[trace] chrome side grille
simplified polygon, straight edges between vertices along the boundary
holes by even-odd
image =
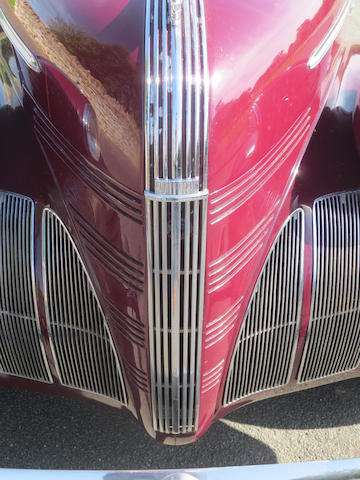
[[[232,357],[227,377],[223,402],[225,406],[253,394],[282,386],[288,383],[292,368],[297,341],[301,310],[303,286],[304,226],[304,211],[296,210],[288,219],[282,228],[269,253],[259,277],[246,312]]]
[[[46,209],[43,215],[43,261],[44,293],[46,304],[46,311],[50,340],[60,381],[63,385],[103,395],[117,400],[123,404],[127,404],[127,396],[120,364],[102,311],[94,290],[79,254],[65,226],[53,211]]]
[[[35,290],[34,252],[34,204],[31,200],[16,194],[0,192],[0,338],[0,373],[2,373],[45,382],[52,382],[51,376],[41,338],[40,325],[38,317]]]
[[[351,370],[359,366],[360,358],[360,198],[360,192],[350,192],[329,195],[316,200],[313,209],[313,286],[310,318],[308,332],[298,377],[300,383],[326,377]]]
[[[145,159],[146,181],[145,190],[147,226],[148,294],[150,357],[152,393],[153,424],[156,431],[175,434],[191,432],[197,430],[200,392],[200,370],[204,293],[207,205],[207,152],[209,88],[204,10],[204,0],[146,0],[145,65]]]

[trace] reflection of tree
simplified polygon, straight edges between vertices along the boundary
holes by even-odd
[[[12,47],[10,42],[4,33],[0,33],[0,87],[5,98],[7,105],[13,105],[16,101],[14,96],[20,89],[20,85],[18,84],[18,80],[14,75],[10,67],[10,62],[14,55]]]
[[[10,78],[9,77],[9,68],[6,61],[9,57],[12,52],[11,47],[7,38],[5,34],[1,34],[0,37],[0,80],[4,87],[5,86],[11,86]]]
[[[15,1],[17,0],[8,0],[8,2],[11,8],[14,8],[15,6]]]
[[[54,64],[61,71],[71,79],[74,84],[78,85],[83,94],[91,103],[97,115],[99,126],[109,143],[119,148],[126,157],[137,163],[140,153],[140,131],[131,106],[128,101],[125,105],[120,101],[125,98],[115,89],[111,95],[104,86],[104,73],[99,67],[95,68],[96,78],[92,70],[93,51],[90,58],[89,48],[93,48],[94,44],[85,39],[82,35],[67,29],[56,32],[45,26],[38,16],[32,9],[26,0],[16,0],[15,7],[15,13],[32,40],[36,43],[35,51]],[[83,47],[87,52],[87,62],[79,58],[78,49]],[[63,35],[62,42],[57,35]],[[74,53],[69,51],[70,46]],[[121,60],[118,59],[118,67]],[[98,55],[97,61],[101,60]],[[106,47],[105,52],[109,53]],[[131,81],[129,76],[128,83]],[[97,45],[97,49],[101,48]]]
[[[72,25],[66,24],[62,19],[58,19],[51,25],[51,29],[59,41],[65,46],[69,53],[75,56],[84,68],[90,72],[93,77],[102,82],[108,94],[113,97],[126,108],[129,113],[135,116],[138,121],[140,117],[138,94],[138,89],[136,85],[134,68],[129,62],[129,53],[120,46],[102,44],[85,32]]]

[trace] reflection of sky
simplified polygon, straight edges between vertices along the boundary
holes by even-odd
[[[74,24],[84,30],[91,34],[97,33],[104,29],[108,24],[112,22],[129,2],[129,0],[91,0],[91,7],[88,0],[27,0],[35,12],[48,27],[56,18],[61,19],[66,23]]]
[[[72,17],[72,16],[69,10],[66,6],[66,2],[63,2],[55,0],[46,0],[46,2],[43,0],[28,0],[28,2],[32,8],[45,24],[48,25],[52,23],[55,18],[61,18],[67,23],[75,23],[76,19]]]
[[[231,55],[222,57],[217,64],[215,87],[218,93],[222,96],[225,103],[234,98],[234,93],[242,86],[253,88],[259,77],[259,65],[264,73],[270,66],[276,56],[281,52],[286,53],[291,44],[296,40],[298,27],[308,20],[312,20],[322,5],[324,0],[313,0],[309,2],[292,2],[281,0],[275,0],[265,12],[259,5],[259,0],[254,0],[254,3],[241,1],[242,15],[249,20],[248,30],[244,32],[244,41],[239,42],[231,48]]]

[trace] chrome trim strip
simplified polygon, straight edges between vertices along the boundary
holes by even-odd
[[[156,431],[174,434],[193,432],[198,426],[205,270],[207,207],[207,160],[209,83],[204,9],[203,0],[146,0],[145,60],[145,189],[147,238],[150,363],[152,390],[153,424]]]
[[[35,56],[26,45],[18,35],[9,21],[2,8],[0,6],[0,25],[4,32],[15,49],[29,67],[36,72],[39,73],[41,70],[40,66]]]
[[[308,382],[332,376],[356,369],[360,364],[360,291],[359,287],[360,271],[360,191],[330,194],[316,199],[313,206],[313,275],[310,319],[303,353],[298,375],[298,383]]]
[[[198,469],[176,470],[108,471],[82,471],[38,470],[0,469],[0,480],[106,480],[110,479],[115,480],[167,480],[216,480],[220,479],[231,480],[257,480],[262,477],[271,480],[352,480],[360,478],[360,458],[348,459],[348,460],[284,464],[265,465]]]
[[[83,391],[87,391],[119,401],[122,405],[127,405],[127,394],[121,365],[103,312],[92,283],[79,252],[67,228],[61,220],[53,210],[47,208],[43,210],[42,231],[42,262],[44,285],[44,293],[46,317],[50,343],[59,380],[62,385]]]
[[[336,38],[340,32],[347,15],[350,11],[353,0],[346,0],[338,16],[325,36],[322,41],[318,46],[312,53],[308,61],[307,65],[309,69],[312,69],[319,65],[319,64],[326,54],[331,47]]]
[[[223,405],[227,406],[241,399],[253,394],[283,386],[289,382],[294,362],[300,327],[303,289],[303,275],[305,232],[304,210],[298,209],[290,215],[280,230],[269,252],[256,284],[245,315],[234,350],[227,376],[224,394]]]

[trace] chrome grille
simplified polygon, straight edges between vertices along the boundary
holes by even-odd
[[[351,370],[359,366],[360,358],[360,290],[359,286],[360,268],[360,192],[349,192],[329,195],[316,200],[313,209],[313,284],[311,310],[308,332],[298,377],[299,382],[305,382],[326,377]]]
[[[227,377],[224,395],[224,405],[228,405],[252,394],[282,386],[288,383],[292,368],[297,341],[301,310],[303,285],[304,225],[304,214],[302,210],[296,210],[288,219],[282,228],[269,253],[259,277],[247,309],[232,357]]]
[[[177,434],[195,431],[198,423],[201,347],[204,292],[207,200],[208,196],[207,185],[208,101],[209,89],[204,9],[204,0],[146,0],[145,67],[145,149],[147,238],[149,331],[153,421],[155,431]]]
[[[204,252],[205,232],[203,226],[207,204],[205,200],[196,200],[192,202],[179,202],[153,201],[147,200],[147,218],[150,224],[149,229],[152,233],[148,236],[149,248],[149,297],[150,345],[153,393],[154,424],[159,432],[180,433],[190,432],[196,429],[199,398],[201,343],[202,321],[203,314],[205,257]]]
[[[38,317],[35,289],[34,254],[34,204],[31,200],[16,194],[0,192],[0,226],[1,230],[0,239],[0,373],[12,375],[45,382],[52,382],[51,376],[41,338],[40,324]]]
[[[127,404],[127,397],[120,364],[102,311],[92,285],[80,256],[65,226],[53,211],[46,209],[43,215],[43,270],[47,320],[50,340],[60,381],[63,385],[103,395],[117,400],[123,404]]]

